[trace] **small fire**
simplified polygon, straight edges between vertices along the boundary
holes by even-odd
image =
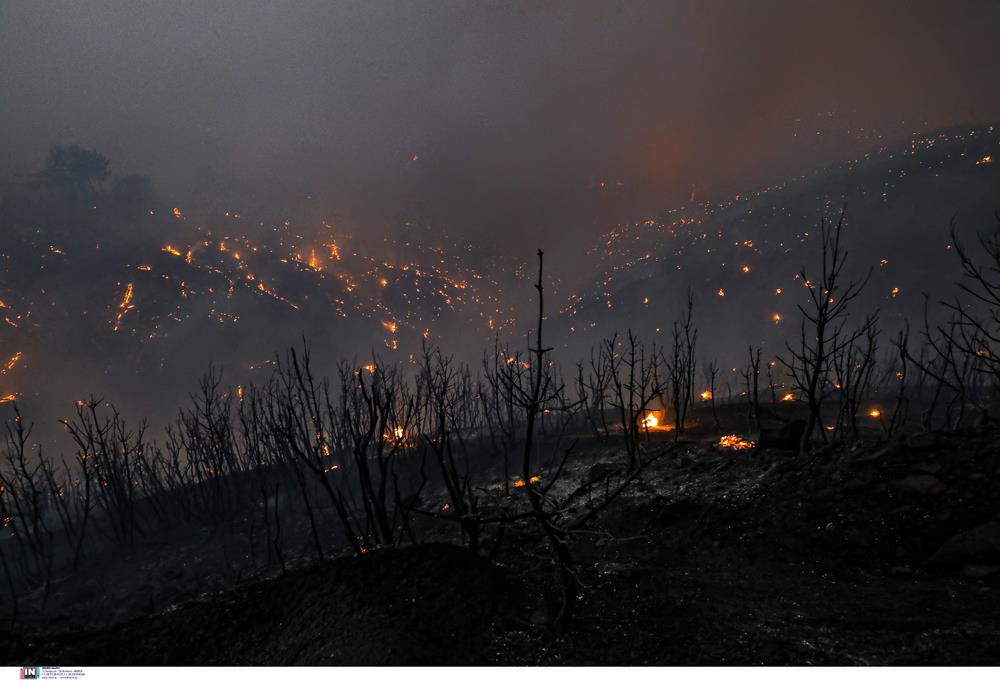
[[[179,208],[175,207],[173,209],[173,215],[178,219],[182,217],[183,213]]]
[[[708,390],[706,390],[702,392],[701,391],[700,396],[703,400],[708,401],[712,399],[713,395],[712,391]]]
[[[898,287],[893,287],[891,291],[891,296],[892,298],[896,298],[900,293],[900,288]]]
[[[724,289],[720,288],[717,293],[718,296],[721,297],[725,297],[726,294]]]
[[[119,311],[114,322],[113,329],[116,333],[120,330],[122,321],[124,317],[134,306],[132,302],[134,294],[134,287],[132,283],[129,283],[124,294],[121,302],[119,305]]]
[[[796,397],[794,393],[786,393],[786,394],[782,396],[781,400],[787,402],[793,401],[797,398]]]
[[[880,418],[882,414],[879,408],[871,408],[873,409],[869,410],[868,415],[873,418]]]
[[[4,395],[0,395],[0,404],[13,402],[17,400],[18,396],[16,393],[9,393]]]
[[[989,164],[993,162],[992,156],[991,155],[987,155],[982,158],[976,162],[976,166],[981,165]]]
[[[175,256],[179,257],[183,254],[179,250],[170,244],[165,244],[162,249],[164,253],[165,252]]]
[[[17,363],[22,359],[23,353],[18,351],[8,360],[3,370],[0,370],[0,375],[2,375],[14,368]]]
[[[384,439],[395,445],[402,445],[405,441],[405,431],[403,427],[399,426],[393,427],[391,432],[387,432],[383,435]]]
[[[642,418],[641,423],[645,428],[654,428],[659,424],[659,420],[655,413],[650,413]]]
[[[752,440],[747,439],[735,434],[729,434],[721,437],[718,443],[719,447],[735,450],[742,450],[751,449],[756,446],[756,442]]]
[[[772,315],[772,319],[775,324],[781,323],[783,319],[782,315],[779,313],[775,313]]]
[[[529,478],[530,483],[534,485],[539,483],[541,480],[541,476],[537,475],[534,475]],[[527,486],[526,482],[522,479],[515,481],[514,486],[517,488],[521,488]]]
[[[743,265],[741,269],[743,273],[749,273],[751,270],[749,266],[750,265]]]

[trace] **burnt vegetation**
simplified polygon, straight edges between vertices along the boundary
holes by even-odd
[[[954,298],[929,305],[916,333],[909,324],[884,332],[878,315],[854,308],[867,276],[849,278],[846,212],[821,223],[818,260],[799,274],[808,293],[795,334],[774,357],[751,345],[743,368],[728,373],[699,355],[696,304],[690,292],[664,347],[627,332],[610,336],[577,365],[562,365],[546,334],[544,255],[538,251],[535,325],[521,348],[496,341],[477,366],[462,364],[429,343],[410,367],[373,357],[325,369],[316,365],[308,341],[275,356],[271,376],[255,384],[227,385],[223,373],[211,367],[169,426],[154,435],[144,422],[127,422],[110,400],[94,395],[62,422],[71,445],[57,456],[37,445],[16,400],[5,405],[5,437],[0,464],[0,566],[7,596],[0,611],[15,632],[6,651],[8,661],[24,660],[38,645],[68,661],[121,653],[96,632],[69,638],[42,630],[58,599],[108,567],[110,554],[126,563],[139,553],[182,543],[185,530],[215,536],[197,550],[215,555],[221,578],[195,586],[200,593],[226,591],[221,602],[253,637],[267,627],[248,613],[279,593],[309,611],[309,598],[350,598],[322,574],[368,585],[387,608],[418,600],[428,619],[408,618],[400,633],[408,642],[382,654],[342,631],[322,645],[289,631],[269,657],[245,641],[235,657],[203,647],[186,658],[155,646],[170,645],[172,620],[215,626],[199,604],[126,625],[115,634],[136,642],[135,660],[220,662],[427,661],[664,661],[642,639],[633,657],[593,656],[623,633],[601,631],[599,608],[617,604],[643,621],[694,616],[662,581],[655,599],[641,600],[650,577],[623,562],[690,560],[684,539],[715,547],[737,535],[705,534],[713,521],[733,529],[747,523],[724,494],[712,517],[678,479],[707,497],[727,483],[734,498],[753,479],[760,493],[743,501],[762,518],[826,516],[804,507],[800,493],[825,493],[837,518],[862,507],[868,519],[845,521],[842,536],[863,535],[849,546],[885,561],[894,578],[937,567],[988,579],[1000,566],[1000,539],[986,503],[940,488],[946,458],[930,464],[912,452],[991,440],[1000,385],[1000,229],[971,248],[951,234],[963,277]],[[99,159],[77,148],[50,157],[46,179],[83,193],[105,177]],[[809,555],[818,564],[858,565],[858,554],[825,558],[817,543],[842,520],[811,520],[775,540],[779,554]],[[886,538],[879,531],[918,532],[922,504],[948,502],[948,517],[918,536]],[[149,594],[136,613],[155,614],[193,597]],[[787,658],[760,642],[744,660],[810,660],[807,650]],[[445,659],[433,659],[414,641],[435,642],[442,633],[414,634],[441,624]],[[445,579],[410,582],[422,569],[453,570],[462,587]],[[609,574],[635,582],[632,593],[599,585]],[[324,604],[315,617],[351,617],[346,605]],[[499,639],[483,634],[472,614],[489,619]],[[957,466],[986,479],[967,455]],[[745,593],[728,596],[736,607],[753,607]],[[889,499],[915,494],[902,513]],[[816,597],[838,598],[837,589],[814,588]],[[871,491],[861,502],[841,495],[861,489]],[[967,634],[980,642],[996,632],[977,630]],[[738,539],[771,531],[756,524]],[[832,647],[816,661],[842,660]],[[291,578],[301,578],[311,591],[296,590]],[[667,558],[648,547],[662,540]],[[392,625],[367,633],[392,635]]]

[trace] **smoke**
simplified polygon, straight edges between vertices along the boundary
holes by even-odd
[[[4,173],[32,168],[51,144],[70,141],[96,147],[114,159],[118,170],[152,175],[164,194],[192,201],[205,197],[208,177],[232,204],[339,221],[349,231],[383,233],[410,218],[508,252],[530,253],[534,246],[563,247],[691,195],[743,190],[810,165],[829,162],[883,138],[953,123],[995,117],[1000,111],[1000,93],[992,84],[1000,48],[988,33],[1000,15],[995,3],[942,3],[574,2],[543,3],[363,2],[274,4],[265,2],[96,3],[7,3],[0,6],[0,87],[6,94],[0,125],[6,133]]]
[[[994,83],[1000,48],[992,33],[1000,18],[996,3],[734,2],[528,2],[478,3],[435,1],[170,2],[18,3],[0,1],[1,181],[37,170],[52,145],[72,142],[107,154],[117,179],[135,172],[152,178],[162,207],[179,206],[209,225],[228,209],[250,216],[244,228],[261,233],[289,218],[300,231],[332,229],[352,237],[352,246],[390,261],[406,261],[407,252],[386,252],[381,239],[418,225],[420,233],[478,245],[464,257],[479,268],[494,254],[529,263],[536,247],[546,248],[560,294],[585,286],[596,267],[581,254],[605,231],[683,202],[718,199],[823,166],[923,130],[1000,117],[1000,92]],[[130,398],[140,413],[188,389],[208,358],[221,356],[245,367],[306,334],[336,354],[363,353],[381,338],[377,319],[365,330],[333,324],[326,312],[304,320],[252,319],[249,305],[243,331],[218,331],[210,340],[194,325],[171,330],[176,355],[117,359],[119,346],[89,348],[109,359],[47,376],[50,388],[81,397],[82,385],[139,382],[146,389],[153,378],[118,375],[132,365],[153,365],[164,392],[150,390]],[[65,284],[65,308],[120,296],[120,270],[106,272],[100,282]],[[135,265],[138,253],[174,233],[161,222],[128,221],[138,252],[120,252],[120,262]],[[136,317],[155,309],[144,285]],[[445,319],[436,337],[453,334]],[[61,337],[52,336],[51,353],[56,355]],[[811,202],[800,213],[816,216]]]

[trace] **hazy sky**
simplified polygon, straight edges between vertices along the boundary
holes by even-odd
[[[695,189],[702,192],[747,188],[803,166],[829,161],[872,143],[859,128],[895,137],[912,130],[997,117],[1000,3],[755,2],[391,2],[129,1],[83,3],[0,0],[0,176],[36,168],[50,145],[64,141],[95,147],[110,156],[117,170],[150,174],[163,194],[187,197],[208,177],[290,212],[311,193],[310,210],[376,231],[411,216],[479,240],[549,243],[567,234],[596,233],[609,223],[664,206]]]

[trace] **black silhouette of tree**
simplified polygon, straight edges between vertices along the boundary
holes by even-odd
[[[126,215],[133,215],[143,211],[148,208],[152,200],[152,182],[148,176],[136,174],[130,174],[114,182],[109,191],[107,197],[114,208]]]
[[[93,193],[110,174],[108,158],[95,150],[89,150],[76,145],[57,145],[50,150],[44,167],[37,175],[52,187],[79,194]]]

